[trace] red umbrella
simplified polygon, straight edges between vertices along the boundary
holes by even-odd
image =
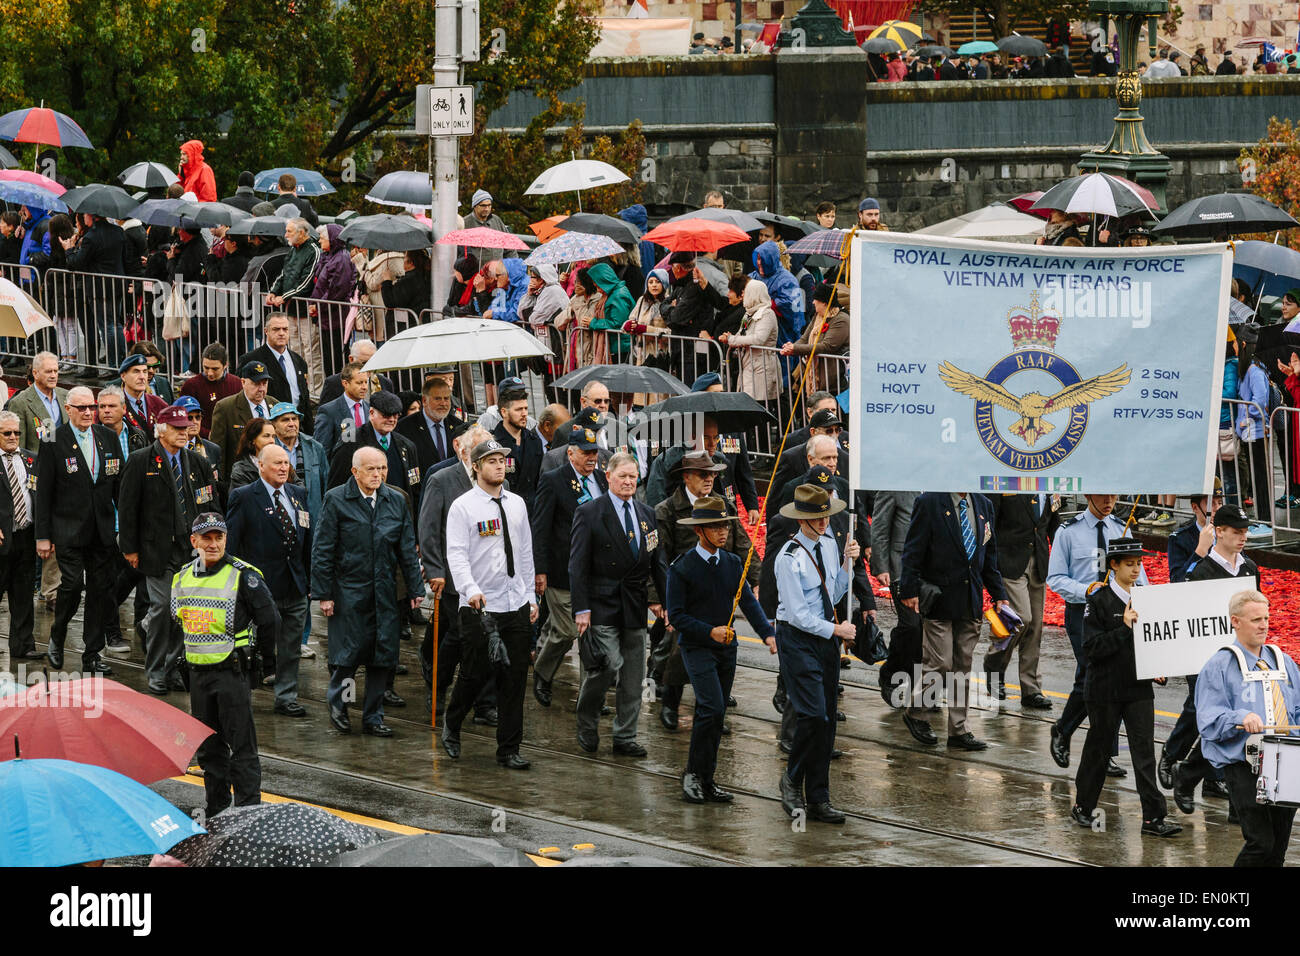
[[[474,248],[494,248],[516,250],[528,250],[527,243],[512,234],[485,227],[474,227],[474,228],[451,231],[436,241],[440,244],[463,246]]]
[[[0,699],[0,737],[8,741],[15,733],[22,741],[23,758],[53,758],[106,767],[147,785],[185,771],[199,745],[214,731],[179,709],[113,681],[93,677],[62,681],[42,682]],[[0,759],[7,759],[0,747]]]
[[[1031,191],[1017,196],[1009,200],[1009,204],[1022,212],[1047,220],[1051,217],[1051,210],[1033,208],[1034,204],[1043,196],[1043,191]]]
[[[749,235],[736,226],[729,223],[695,218],[666,222],[643,235],[641,239],[661,246],[673,252],[713,252],[732,243],[749,241]]]
[[[64,114],[48,108],[39,107],[17,110],[0,116],[0,139],[62,147],[73,146],[90,149],[94,146],[77,123]]]

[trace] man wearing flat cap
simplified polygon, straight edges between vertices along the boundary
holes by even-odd
[[[158,439],[131,454],[123,468],[118,506],[119,544],[126,563],[143,575],[151,609],[143,621],[147,691],[160,696],[182,687],[174,666],[181,649],[179,632],[174,628],[168,602],[174,575],[192,555],[191,528],[198,516],[219,506],[212,468],[206,458],[188,447],[190,423],[187,413],[178,406],[166,406],[158,416]]]
[[[213,408],[210,439],[221,448],[221,460],[229,468],[238,458],[238,450],[244,427],[254,418],[269,419],[269,409],[281,400],[268,394],[270,373],[265,363],[254,361],[242,367],[240,371],[242,382],[241,392],[219,400]]]
[[[787,767],[780,781],[782,808],[791,816],[835,824],[844,823],[845,815],[830,803],[829,766],[836,728],[840,642],[855,640],[857,630],[852,622],[838,620],[834,607],[849,590],[851,576],[833,536],[828,531],[831,516],[845,509],[845,502],[832,499],[824,487],[805,485],[796,489],[794,500],[780,510],[783,516],[799,522],[799,532],[781,550],[774,565],[778,594],[775,631],[780,667],[788,697],[787,708],[793,708],[797,720]],[[856,541],[849,540],[846,553],[850,562],[858,560],[861,550]]]
[[[683,799],[688,803],[731,802],[733,795],[716,786],[714,777],[726,703],[735,675],[737,642],[733,624],[733,603],[739,593],[739,608],[774,655],[776,646],[773,628],[750,588],[741,586],[743,561],[723,548],[738,517],[728,513],[725,501],[716,497],[701,497],[694,500],[690,516],[678,519],[677,526],[689,528],[696,537],[696,545],[672,563],[667,576],[666,612],[676,634],[682,660],[695,692],[695,712],[687,765],[682,780]]]

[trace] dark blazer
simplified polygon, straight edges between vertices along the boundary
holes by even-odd
[[[1007,600],[997,560],[997,542],[992,519],[992,506],[988,498],[979,494],[968,493],[970,519],[975,538],[975,554],[968,560],[962,540],[958,511],[948,492],[927,492],[917,498],[904,545],[899,597],[905,599],[919,597],[921,580],[937,587],[941,593],[926,617],[935,620],[957,621],[977,619],[982,613],[983,591],[987,590],[995,601]]]
[[[329,459],[337,444],[345,437],[351,438],[353,433],[349,432],[347,436],[343,435],[345,424],[355,429],[355,423],[345,396],[340,396],[317,407],[314,425],[310,433],[323,448]],[[368,423],[369,400],[362,400],[363,412],[363,425]]]
[[[195,440],[192,450],[207,460],[213,472],[214,477],[219,484],[223,484],[222,473],[222,453],[220,447],[212,441],[200,437]]]
[[[418,455],[414,445],[410,440],[394,431],[390,436],[389,446],[386,452],[388,464],[387,484],[405,492],[410,500],[413,518],[419,511],[419,502],[422,483],[422,473],[419,468]],[[358,430],[354,441],[338,443],[331,455],[327,489],[338,487],[346,483],[351,477],[352,454],[360,447],[381,448],[372,425],[366,424],[362,429]]]
[[[221,460],[231,467],[237,458],[237,451],[244,427],[252,420],[252,412],[247,398],[242,391],[218,401],[213,409],[210,439],[220,448]],[[269,389],[262,403],[266,408],[268,416],[271,408],[279,401]]]
[[[539,474],[544,475],[552,470],[560,468],[568,463],[567,450],[567,443],[553,444],[544,453]],[[603,472],[613,452],[605,448],[598,448],[597,468]]]
[[[167,402],[151,392],[146,391],[142,397],[145,410],[144,416],[137,414],[132,404],[130,397],[124,394],[125,420],[130,427],[141,430],[148,436],[153,435],[153,429],[158,413],[167,406]]]
[[[725,473],[726,484],[734,489],[736,495],[749,512],[758,509],[758,495],[752,471],[747,444],[743,435],[721,435],[719,449],[727,460],[729,471]],[[847,469],[841,473],[848,474]]]
[[[447,565],[445,529],[448,512],[456,499],[471,488],[471,480],[459,462],[448,465],[440,466],[427,470],[423,483],[424,487],[420,505],[417,532],[420,554],[426,579],[431,580],[439,578],[447,580],[443,599],[456,593]]]
[[[132,453],[123,469],[121,496],[119,502],[119,546],[123,554],[139,554],[139,572],[152,577],[167,574],[186,561],[191,553],[190,529],[199,512],[219,511],[220,505],[213,475],[207,460],[190,449],[181,449],[181,456],[185,507],[180,509],[173,474],[161,442],[156,440],[150,446]]]
[[[270,378],[268,385],[268,395],[282,396],[282,400],[288,401],[292,392],[279,363],[279,357],[265,344],[239,357],[237,369],[242,369],[250,362],[260,362],[266,365]],[[299,395],[298,409],[300,418],[300,430],[310,434],[313,426],[312,411],[307,376],[307,364],[302,356],[291,350],[286,350],[296,375]]]
[[[740,594],[739,608],[760,637],[773,636],[773,627],[750,587],[740,588],[743,561],[730,552],[718,550],[718,567],[712,568],[702,559],[696,549],[692,548],[672,563],[667,575],[667,595],[665,606],[669,621],[678,635],[678,644],[712,649],[722,647],[711,636],[712,627],[727,625],[731,618],[733,601],[738,590]]]
[[[606,495],[578,507],[574,513],[569,568],[572,609],[576,612],[587,610],[591,611],[591,624],[633,629],[646,627],[649,601],[648,585],[652,579],[659,595],[666,592],[665,564],[651,535],[658,537],[654,513],[642,502],[632,500],[634,518],[640,525],[641,547],[634,553],[610,498]]]
[[[1201,532],[1195,520],[1193,520],[1168,537],[1167,555],[1170,583],[1179,583],[1186,580],[1191,565],[1200,560],[1195,553]]]
[[[115,539],[116,502],[123,466],[123,456],[116,436],[104,426],[92,425],[91,432],[100,464],[98,479],[92,478],[89,464],[84,459],[74,437],[71,425],[66,423],[56,429],[53,442],[46,445],[37,459],[37,484],[35,526],[37,540],[50,540],[56,548],[67,546],[110,545]]]
[[[1031,556],[1039,580],[1046,581],[1050,544],[1061,522],[1059,510],[1053,510],[1053,496],[1045,495],[1045,508],[1036,520],[1034,514],[1034,494],[1003,494],[992,497],[994,527],[996,531],[999,569],[1003,578],[1019,578],[1026,574]]]
[[[322,387],[318,400],[319,404],[323,405],[343,395],[343,391],[341,373],[336,373],[325,378]],[[380,389],[396,393],[397,391],[392,381],[385,375],[378,373],[372,373],[371,394],[375,390],[374,386],[376,379]],[[456,406],[454,397],[452,414],[455,414]]]
[[[1197,559],[1196,564],[1187,572],[1185,580],[1190,581],[1199,581],[1249,577],[1259,578],[1259,569],[1257,564],[1251,559],[1243,554],[1241,563],[1235,576],[1231,574],[1221,565],[1208,555],[1204,558]]]
[[[535,573],[548,576],[547,586],[567,590],[571,588],[568,567],[574,513],[586,493],[570,464],[541,475],[530,517]],[[607,492],[607,479],[601,470],[597,469],[591,474],[601,493]]]
[[[522,497],[531,511],[540,475],[541,462],[544,454],[540,438],[531,428],[523,428],[519,443],[514,442],[502,421],[492,432],[492,437],[508,449],[507,464],[507,474],[514,492]]]
[[[0,543],[0,558],[35,558],[34,537],[30,539],[30,555],[13,555],[14,541],[14,502],[7,478],[3,471],[4,463],[0,460],[0,530],[3,534],[3,539]],[[28,518],[34,521],[34,515],[30,514],[35,508],[36,495],[31,486],[36,476],[36,453],[20,446],[18,452],[28,473],[29,496],[32,500]]]
[[[1134,635],[1132,629],[1123,623],[1125,604],[1110,586],[1103,586],[1088,596],[1085,606],[1083,629],[1083,645],[1086,658],[1084,698],[1093,701],[1132,701],[1153,699],[1153,691],[1150,679],[1137,680],[1135,676]]]
[[[311,542],[312,530],[306,490],[300,485],[286,484],[283,489],[298,514],[292,537],[286,538],[264,483],[259,480],[232,491],[226,517],[228,532],[228,552],[254,565],[261,573],[276,601],[301,598],[309,594]]]
[[[462,421],[451,412],[444,420],[444,441],[446,456],[439,455],[429,431],[423,410],[400,419],[395,429],[414,444],[417,451],[421,474],[447,457],[455,457],[455,452],[452,446],[450,433]]]

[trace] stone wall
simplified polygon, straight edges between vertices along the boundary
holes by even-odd
[[[722,192],[729,207],[754,210],[774,207],[773,180],[774,133],[763,134],[755,129],[749,136],[725,138],[727,134],[721,131],[713,137],[702,135],[675,135],[670,129],[647,131],[648,154],[655,159],[655,175],[645,192],[645,203],[663,211],[676,211],[696,208],[703,204],[704,193],[714,188]]]

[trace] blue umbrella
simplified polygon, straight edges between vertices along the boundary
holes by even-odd
[[[50,191],[38,186],[20,181],[0,180],[0,199],[10,203],[56,212],[68,212],[68,207],[60,198]]]
[[[624,251],[617,241],[607,236],[574,232],[567,232],[562,235],[537,248],[524,260],[526,265],[556,264],[598,259],[618,254]]]
[[[15,760],[0,763],[0,866],[63,866],[116,857],[166,852],[181,840],[206,831],[177,808],[145,786],[107,768],[55,759]]]
[[[997,44],[989,41],[976,40],[968,42],[960,46],[956,52],[960,55],[966,56],[1000,52]]]
[[[337,191],[320,172],[291,167],[282,167],[260,171],[255,178],[254,189],[259,192],[269,192],[276,188],[280,176],[286,173],[294,175],[296,181],[296,194],[306,196],[323,195]]]

